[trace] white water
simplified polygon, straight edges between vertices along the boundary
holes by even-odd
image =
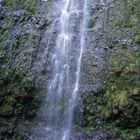
[[[58,36],[57,35],[55,50],[52,56],[52,78],[49,85],[47,95],[47,105],[48,109],[47,114],[47,125],[46,130],[48,134],[46,140],[70,140],[73,118],[74,111],[77,101],[78,94],[80,75],[80,71],[82,56],[84,50],[86,30],[87,18],[88,13],[87,10],[87,0],[62,0],[61,11]]]

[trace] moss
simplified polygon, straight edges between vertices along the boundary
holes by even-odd
[[[32,93],[34,90],[34,86],[33,82],[27,79],[23,79],[21,82],[21,86],[23,90],[27,93]]]
[[[120,128],[115,126],[115,124],[111,123],[113,124],[109,124],[105,127],[108,129],[110,129],[117,133],[119,136],[120,134],[120,137],[124,140],[135,140],[137,135],[138,136],[139,136],[140,130],[140,128],[130,129],[125,129],[127,130],[120,129]]]
[[[108,66],[109,64],[108,71],[106,88],[106,92],[104,94],[90,93],[85,93],[83,97],[82,96],[83,102],[85,106],[83,113],[85,117],[83,122],[84,122],[82,129],[82,130],[86,131],[87,130],[98,130],[102,128],[107,128],[112,130],[121,136],[123,140],[134,140],[137,135],[139,134],[140,126],[140,116],[139,112],[140,100],[140,86],[139,88],[140,82],[139,74],[140,58],[140,53],[133,51],[132,50],[130,54],[131,47],[122,45],[118,45],[120,46],[117,46],[113,49],[111,54],[109,57]],[[131,129],[132,131],[129,130]]]
[[[7,9],[13,11],[11,10],[16,10],[21,2],[18,0],[6,0],[5,3],[5,5]]]
[[[136,35],[134,40],[135,40],[136,43],[140,44],[140,34],[138,35]]]
[[[29,15],[35,15],[37,13],[38,3],[39,5],[39,0],[33,0],[35,1],[29,0],[20,1],[18,0],[6,0],[5,2],[5,6],[8,11],[11,11],[14,12],[12,11],[17,10],[23,6],[23,10],[24,9],[26,14]]]
[[[110,72],[108,77],[110,81],[107,86],[107,90],[106,95],[109,100],[110,98],[110,104],[112,101],[112,107],[116,106],[117,105],[120,107],[125,106],[128,102],[128,101],[130,94],[130,89],[132,88],[136,89],[137,87],[136,80],[140,81],[137,79],[139,71],[139,65],[140,57],[137,53],[133,53],[129,54],[129,51],[125,49],[120,48],[120,49],[115,50],[111,56],[110,59],[109,66],[110,64],[109,72]],[[131,76],[133,79],[133,81],[131,81]],[[118,53],[119,52],[121,53]]]
[[[31,34],[22,34],[22,36],[21,34],[19,38],[15,43],[15,45],[16,49],[23,48],[27,46],[29,47],[27,48],[31,47],[29,48],[34,48],[37,44],[38,46],[39,41],[39,37]]]
[[[84,106],[83,109],[83,120],[82,129],[83,131],[92,130],[98,130],[102,128],[107,128],[115,132],[120,135],[123,140],[135,140],[137,135],[139,137],[140,129],[140,108],[139,110],[140,102],[140,74],[139,76],[140,68],[140,52],[134,51],[133,47],[135,46],[133,43],[140,43],[139,38],[140,40],[140,30],[139,23],[138,19],[140,18],[140,0],[130,0],[126,1],[120,0],[114,1],[114,7],[109,8],[111,20],[110,18],[109,23],[109,27],[108,36],[110,40],[121,40],[125,39],[132,40],[132,47],[131,44],[127,45],[117,45],[112,47],[112,51],[108,59],[108,73],[106,77],[106,92],[103,94],[98,94],[91,91],[91,93],[85,93],[82,97]]]
[[[131,89],[130,90],[131,95],[139,95],[140,91],[140,88],[139,87],[135,87]]]
[[[4,41],[7,37],[13,28],[14,24],[14,22],[13,18],[8,17],[7,20],[7,24],[6,28],[0,30],[1,37],[0,38],[1,42],[3,40]]]
[[[110,37],[114,39],[118,39],[131,38],[134,42],[138,43],[140,42],[139,39],[140,31],[139,22],[138,20],[140,16],[140,1],[138,0],[118,0],[114,2],[114,6],[110,11],[111,16],[110,14],[111,20],[109,22],[109,31]]]
[[[3,56],[4,50],[3,48],[0,48],[0,58]]]
[[[36,15],[35,14],[37,13],[37,9],[39,2],[39,0],[33,0],[35,1],[29,0],[25,0],[24,3],[24,9],[26,10],[26,14]]]
[[[1,112],[6,112],[13,111],[13,106],[12,106],[9,104],[3,104],[5,105],[1,106],[0,107]]]
[[[109,97],[109,101],[112,105],[112,108],[116,106],[119,106],[120,109],[124,108],[122,107],[127,104],[127,96],[128,92],[124,90],[125,91],[119,90],[116,88],[114,91],[114,89],[111,91],[107,91],[106,95],[107,97],[108,99]]]
[[[34,48],[38,45],[40,38],[30,33],[25,33],[24,29],[24,25],[31,21],[31,17],[36,15],[38,11],[38,5],[40,1],[38,0],[33,1],[31,0],[20,1],[18,0],[5,0],[3,9],[7,11],[8,15],[6,13],[2,19],[5,26],[0,28],[0,60],[1,64],[0,75],[0,90],[1,88],[0,95],[0,125],[3,122],[2,117],[5,121],[4,126],[8,128],[9,125],[12,124],[12,128],[19,124],[22,119],[24,124],[27,122],[27,125],[31,122],[33,126],[35,117],[38,109],[44,96],[44,92],[41,88],[37,89],[33,80],[28,79],[28,74],[30,71],[29,67],[31,68],[33,48]],[[25,132],[26,134],[20,134],[17,132],[21,128],[17,128],[15,132],[11,127],[8,129],[13,131],[8,139],[28,139],[24,137],[29,131]],[[14,15],[13,14],[20,12],[19,10],[24,10],[25,14],[19,18],[13,18]],[[20,34],[15,34],[17,35],[12,36],[15,30],[16,26],[20,27],[19,28]],[[15,118],[15,122],[11,122],[13,118]],[[15,133],[15,137],[13,138],[12,137]],[[6,134],[5,138],[9,135]],[[19,136],[24,135],[22,138]],[[24,67],[21,70],[20,67]],[[11,15],[13,16],[8,16]],[[27,62],[27,67],[26,65]]]

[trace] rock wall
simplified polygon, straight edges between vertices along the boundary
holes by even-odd
[[[0,139],[27,139],[32,126],[36,123],[35,116],[36,116],[44,97],[46,96],[45,89],[45,79],[47,78],[46,73],[44,69],[47,66],[42,61],[42,57],[46,47],[47,43],[42,40],[47,37],[45,37],[45,33],[49,28],[53,16],[52,12],[47,11],[49,6],[51,10],[52,1],[45,2],[37,0],[33,1],[29,0],[22,1],[14,0],[1,0],[0,3],[0,57],[0,93]]]
[[[83,59],[81,83],[81,94],[81,98],[83,102],[83,109],[81,112],[81,122],[80,126],[77,122],[79,129],[83,131],[87,138],[100,140],[104,139],[115,140],[113,139],[134,140],[139,139],[140,128],[139,124],[140,122],[139,117],[140,119],[139,108],[140,102],[139,98],[140,92],[140,49],[139,40],[140,36],[139,31],[140,28],[139,23],[139,1],[125,1],[118,0],[114,1],[106,1],[106,4],[96,5],[93,13],[94,19],[89,27],[89,33],[87,37],[87,41],[86,50]]]
[[[139,0],[89,0],[90,21],[87,30],[86,42],[82,60],[80,87],[79,93],[80,97],[75,113],[75,139],[86,140],[94,139],[99,140],[107,139],[108,140],[138,140],[140,137],[140,118],[139,110],[140,98],[140,17],[139,12],[140,6]],[[28,139],[32,130],[33,126],[40,126],[44,121],[44,108],[41,107],[46,97],[46,90],[47,82],[50,77],[51,70],[50,59],[57,34],[57,22],[59,14],[59,8],[56,0],[40,1],[24,0],[0,0],[0,73],[0,139],[7,139],[11,140]],[[37,135],[44,135],[41,127],[40,131],[35,130]]]

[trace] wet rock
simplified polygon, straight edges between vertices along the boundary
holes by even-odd
[[[18,19],[21,18],[23,15],[24,17],[25,11],[23,10],[18,10],[12,13],[13,15],[14,20],[16,21],[20,20]]]
[[[135,137],[134,140],[140,140],[140,135],[139,135]]]
[[[119,110],[117,109],[113,109],[112,114],[114,115],[118,115],[119,114]]]
[[[29,95],[24,95],[24,97],[23,95],[21,99],[24,104],[31,103],[33,100],[34,99],[33,96]]]
[[[20,102],[24,104],[27,104],[32,102],[34,98],[32,95],[23,95],[17,94],[15,98],[18,102]]]
[[[2,97],[0,97],[0,105],[3,104],[4,100],[4,98]]]
[[[26,10],[18,10],[14,12],[13,11],[13,16],[16,17],[20,17],[24,15],[25,11]]]
[[[90,20],[88,26],[88,28],[92,28],[95,24],[95,20],[91,19]]]
[[[131,46],[133,41],[130,39],[125,39],[121,40],[118,41],[120,46],[121,45]]]
[[[5,127],[0,127],[0,134],[4,135],[5,134],[7,133],[8,129]]]
[[[28,95],[19,95],[19,93],[16,97],[17,100],[22,102],[23,104],[27,104],[32,102],[34,98],[32,97],[34,96]]]
[[[0,0],[0,8],[3,6],[4,2],[4,0]]]
[[[10,111],[1,111],[0,113],[0,117],[3,117],[8,118],[14,116],[14,111],[12,110],[8,110]]]
[[[0,22],[0,29],[5,29],[6,31],[7,27],[7,22],[3,20],[3,21]],[[2,18],[2,17],[1,16],[1,18]]]
[[[44,137],[44,139],[47,135],[46,131],[47,133],[47,131],[50,132],[49,127],[47,130],[47,128],[43,126],[39,126],[39,127],[34,128],[33,132],[35,135],[35,137]],[[34,136],[33,135],[33,137],[34,137]]]
[[[96,93],[99,94],[104,94],[106,91],[106,89],[102,87],[98,87]]]
[[[103,129],[101,130],[100,130],[93,132],[89,131],[91,132],[87,132],[87,136],[91,139],[96,140],[104,140],[102,139],[111,140],[121,140],[121,138],[120,138],[113,132],[109,130]]]
[[[43,29],[47,26],[49,25],[49,21],[45,18],[41,17],[35,17],[34,16],[33,21],[35,24],[36,28],[41,30],[42,29]]]
[[[36,115],[36,111],[34,110],[28,110],[28,112],[27,110],[25,114],[26,118],[32,118]]]

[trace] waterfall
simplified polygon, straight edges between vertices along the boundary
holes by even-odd
[[[84,48],[85,43],[86,25],[88,20],[87,17],[88,14],[87,9],[87,0],[62,0],[61,7],[61,12],[59,20],[58,29],[59,27],[58,36],[57,34],[55,49],[52,56],[52,77],[50,80],[48,88],[47,97],[47,125],[46,129],[48,134],[46,140],[69,140],[70,138],[71,131],[73,119],[73,114],[77,101],[79,85],[80,75],[80,71],[82,56]]]

